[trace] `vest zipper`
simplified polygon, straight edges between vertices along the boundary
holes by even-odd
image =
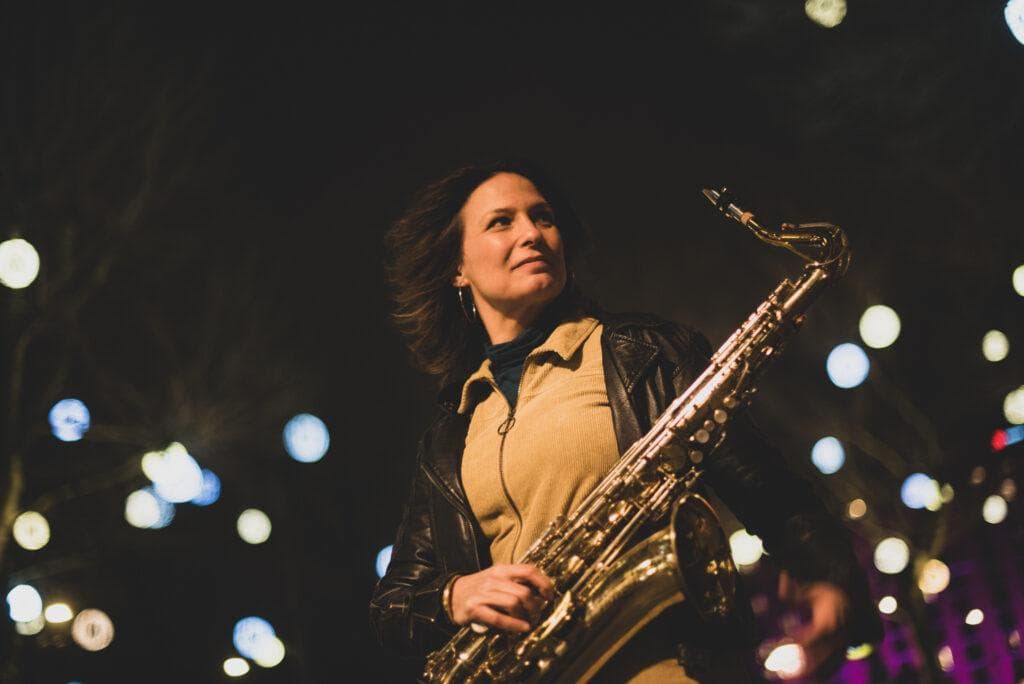
[[[501,437],[498,456],[499,476],[503,492],[512,510],[517,522],[516,535],[513,542],[511,558],[511,562],[516,562],[515,553],[524,525],[521,513],[514,501],[508,487],[504,470],[504,447],[507,435],[515,423],[515,407],[510,404],[508,415],[498,428],[498,433]],[[518,403],[526,370],[526,360],[524,360],[524,366],[520,377],[516,395]],[[495,390],[500,393],[500,389],[495,385]],[[505,397],[507,404],[509,398]]]

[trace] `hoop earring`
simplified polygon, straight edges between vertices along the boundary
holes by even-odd
[[[464,297],[463,290],[469,288],[457,287],[458,298],[462,312],[466,319],[471,323],[476,321],[478,313],[472,298],[472,295],[469,296],[469,303],[468,308]]]

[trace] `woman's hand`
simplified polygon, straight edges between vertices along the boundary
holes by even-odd
[[[509,631],[527,632],[538,618],[544,602],[554,598],[554,586],[550,580],[532,565],[516,564],[498,564],[479,572],[457,578],[451,586],[451,604],[453,621],[460,625],[475,623]]]
[[[784,570],[779,576],[779,598],[785,601],[807,606],[811,613],[810,623],[803,626],[792,636],[795,642],[800,645],[804,653],[805,665],[802,676],[816,673],[824,675],[842,663],[845,652],[846,635],[844,629],[850,600],[842,589],[830,582],[800,582],[793,579]]]

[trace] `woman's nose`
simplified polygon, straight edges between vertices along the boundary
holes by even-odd
[[[524,217],[519,221],[520,227],[519,241],[524,244],[532,244],[538,242],[541,237],[541,232],[533,219],[529,217]]]

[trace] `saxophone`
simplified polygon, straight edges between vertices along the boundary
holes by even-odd
[[[724,441],[731,418],[748,404],[756,390],[754,383],[804,320],[805,312],[826,284],[845,273],[851,256],[843,230],[827,223],[783,224],[778,232],[765,229],[725,189],[702,192],[728,218],[739,222],[763,241],[795,253],[807,263],[795,282],[785,278],[713,355],[707,368],[661,415],[650,430],[627,450],[609,473],[570,516],[558,516],[518,562],[535,566],[552,580],[557,596],[545,606],[542,620],[531,631],[520,634],[488,630],[477,625],[464,626],[442,647],[428,656],[422,679],[428,682],[588,681],[640,629],[672,605],[687,601],[703,620],[713,623],[725,620],[733,609],[736,571],[724,533],[712,508],[694,489],[701,473],[700,464]],[[635,544],[637,534],[669,515],[668,526]]]

